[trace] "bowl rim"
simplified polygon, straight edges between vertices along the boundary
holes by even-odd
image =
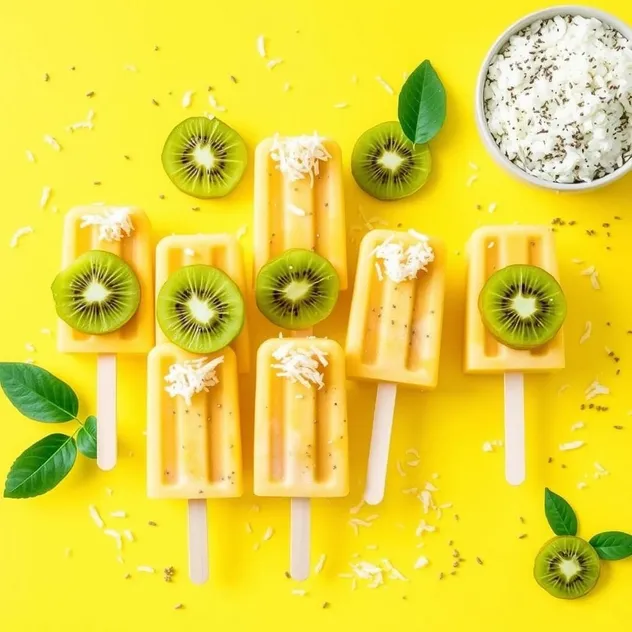
[[[490,64],[494,58],[511,37],[537,20],[545,20],[560,15],[579,15],[586,18],[596,18],[622,33],[632,43],[632,27],[617,17],[603,10],[581,5],[557,5],[529,13],[512,24],[499,35],[487,52],[478,74],[476,85],[476,120],[479,133],[488,151],[496,162],[516,177],[539,187],[559,191],[580,191],[593,190],[607,185],[627,175],[632,169],[632,159],[610,174],[590,182],[572,183],[551,182],[537,177],[525,171],[513,163],[500,149],[489,129],[485,115],[484,98],[484,89]]]

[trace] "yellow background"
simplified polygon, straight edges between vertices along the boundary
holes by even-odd
[[[95,358],[57,354],[54,339],[39,332],[56,324],[49,286],[60,262],[62,214],[74,205],[98,201],[142,205],[150,215],[157,239],[169,233],[232,231],[252,223],[252,165],[235,194],[220,201],[197,202],[175,191],[160,167],[160,151],[168,131],[185,116],[210,110],[205,98],[208,84],[227,111],[222,117],[240,132],[252,153],[257,141],[268,134],[318,131],[340,141],[344,154],[350,266],[355,265],[361,213],[444,237],[449,247],[449,281],[439,389],[430,395],[404,390],[398,396],[387,501],[374,512],[380,517],[357,538],[347,523],[350,509],[361,497],[375,387],[349,383],[352,487],[349,499],[313,503],[313,556],[328,554],[324,572],[306,582],[307,597],[292,596],[292,582],[286,579],[288,503],[283,500],[253,498],[249,490],[240,501],[209,502],[212,580],[199,588],[187,580],[185,503],[145,499],[145,358],[121,358],[119,375],[120,461],[114,473],[103,473],[82,457],[58,490],[36,500],[0,500],[0,630],[100,632],[179,629],[274,630],[473,630],[546,629],[619,630],[629,626],[632,561],[605,563],[598,589],[588,598],[571,604],[548,597],[531,578],[532,558],[550,534],[541,508],[545,484],[565,495],[577,509],[584,537],[604,529],[632,529],[631,421],[632,305],[629,276],[632,237],[631,178],[593,195],[560,196],[516,183],[490,162],[476,134],[473,113],[474,80],[485,52],[502,28],[539,4],[526,1],[499,4],[392,1],[248,2],[40,1],[2,3],[0,15],[0,106],[2,197],[0,212],[0,263],[2,271],[1,359],[24,360],[30,356],[77,388],[84,416],[95,411]],[[557,216],[578,222],[558,232],[559,261],[570,308],[567,329],[567,370],[560,374],[527,379],[528,483],[516,490],[503,483],[503,452],[482,453],[482,442],[502,437],[502,377],[465,377],[461,371],[463,341],[464,245],[472,230],[483,223],[548,222]],[[450,95],[447,125],[432,145],[434,167],[430,182],[419,195],[393,204],[368,199],[356,186],[347,167],[354,140],[368,127],[396,116],[396,101],[373,78],[380,74],[398,90],[403,74],[427,57],[433,61]],[[25,420],[0,396],[0,472],[5,473],[19,452],[48,432],[67,429]],[[454,504],[419,551],[414,531],[422,515],[419,501],[399,490],[424,484],[433,472],[439,472],[437,500]],[[355,552],[371,562],[387,558],[411,580],[352,592],[349,580],[340,578]],[[130,513],[127,521],[107,520],[112,528],[132,528],[138,541],[125,547],[125,567],[116,562],[115,544],[95,527],[87,513],[92,502],[105,516],[120,508]],[[241,388],[247,490],[251,489],[253,376]],[[595,377],[612,388],[607,413],[580,413],[584,390]],[[332,319],[316,331],[343,341],[349,298],[344,295]],[[409,447],[419,450],[422,462],[402,479],[394,466]],[[139,564],[178,569],[174,584],[134,571]],[[572,257],[597,266],[604,289],[596,293]],[[256,52],[256,37],[264,33],[270,57],[285,61],[271,72]],[[66,125],[84,118],[91,107],[95,112],[95,131],[66,132]],[[451,539],[466,560],[456,575],[438,581],[438,573],[451,571]],[[251,311],[255,344],[277,332]],[[632,22],[632,7],[623,0],[599,5]],[[27,224],[36,230],[12,250],[7,246],[14,231]],[[582,437],[588,444],[577,452],[559,453],[557,444]],[[44,184],[54,190],[47,210],[39,210],[39,197]],[[185,112],[179,103],[185,90],[197,90],[192,108]],[[56,136],[64,149],[58,154],[41,141],[44,134]],[[593,323],[593,337],[580,348],[578,341],[588,319]],[[611,471],[611,477],[592,479],[596,459]],[[471,161],[480,165],[479,181],[467,189]],[[414,572],[413,563],[422,552],[432,561],[428,568]],[[273,538],[254,551],[268,525],[276,529]],[[604,351],[606,344],[623,358],[617,367]],[[571,434],[571,423],[585,421],[586,429]],[[26,161],[25,149],[35,152],[36,164]],[[583,479],[590,487],[580,492],[575,485]],[[26,353],[27,341],[36,345],[37,353]],[[604,222],[612,224],[610,240],[605,235]],[[496,201],[495,215],[485,209]]]

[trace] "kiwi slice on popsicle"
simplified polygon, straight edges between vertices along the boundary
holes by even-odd
[[[140,303],[141,293],[139,281],[131,267],[117,255],[105,251],[93,250],[85,253],[57,275],[52,285],[52,291],[58,316],[74,329],[85,334],[103,334],[118,330],[129,321],[136,312]]]
[[[497,271],[489,277],[479,296],[479,309],[483,322],[490,333],[500,342],[510,348],[521,350],[537,348],[551,341],[559,331],[565,319],[567,311],[566,299],[558,282],[553,276],[541,268],[530,265],[510,265]]]

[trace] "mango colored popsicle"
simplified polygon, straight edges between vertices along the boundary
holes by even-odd
[[[343,349],[333,340],[310,338],[272,339],[262,344],[258,352],[255,410],[254,491],[258,496],[279,496],[292,498],[292,527],[291,566],[293,579],[304,580],[309,573],[310,510],[308,498],[316,497],[340,497],[348,495],[349,479],[348,456],[348,432],[345,383],[345,361]]]
[[[255,276],[264,264],[289,249],[298,248],[313,250],[331,262],[340,277],[340,289],[347,288],[346,230],[343,193],[341,152],[337,142],[314,135],[308,136],[286,137],[277,136],[263,140],[257,147],[255,157],[255,185],[254,232]]]
[[[436,388],[438,376],[445,290],[445,251],[442,243],[436,238],[429,238],[414,231],[373,230],[363,238],[360,248],[346,343],[347,371],[350,378],[377,381],[378,385],[365,496],[366,503],[377,504],[383,500],[397,384],[430,390]]]
[[[188,500],[189,532],[189,559],[190,577],[194,583],[204,583],[208,578],[207,498],[230,498],[240,496],[243,492],[237,361],[235,353],[229,347],[205,357],[190,354],[170,342],[155,347],[148,356],[147,484],[149,498],[179,498]]]
[[[200,234],[196,235],[174,235],[163,238],[156,247],[156,294],[172,273],[185,266],[197,264],[205,264],[218,268],[227,274],[238,286],[245,297],[246,291],[246,280],[241,246],[236,238],[229,234]],[[238,370],[243,373],[249,372],[249,339],[248,320],[231,346],[237,355]],[[168,341],[160,327],[156,327],[156,339],[159,344]]]
[[[548,372],[563,369],[565,364],[563,331],[559,331],[552,341],[542,346],[527,350],[509,348],[493,337],[483,323],[479,309],[479,296],[487,280],[497,271],[514,264],[527,264],[541,268],[557,279],[558,270],[553,233],[545,226],[527,226],[512,225],[483,227],[473,233],[468,245],[469,264],[466,307],[465,356],[465,372],[476,374],[504,373],[505,423],[505,467],[506,479],[510,484],[519,485],[525,480],[524,387],[523,373]]]
[[[63,237],[62,268],[69,266],[81,255],[90,250],[102,250],[118,255],[130,265],[137,277],[140,285],[141,297],[139,308],[133,317],[120,330],[100,335],[89,335],[76,331],[63,321],[59,320],[57,341],[59,351],[75,353],[98,353],[97,372],[97,462],[100,468],[108,470],[113,468],[117,459],[116,428],[116,354],[148,353],[154,343],[153,254],[150,223],[145,213],[140,209],[131,207],[110,207],[102,205],[74,207],[65,215]]]

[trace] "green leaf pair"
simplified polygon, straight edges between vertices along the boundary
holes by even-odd
[[[546,487],[545,492],[545,513],[548,523],[555,534],[559,536],[576,536],[578,531],[578,522],[575,512],[567,501]],[[632,535],[619,531],[610,531],[597,534],[589,540],[590,545],[594,548],[601,559],[606,560],[620,560],[632,556]]]
[[[96,418],[90,415],[83,425],[77,418],[79,405],[77,395],[70,386],[42,368],[24,363],[0,363],[0,386],[13,405],[25,416],[33,420],[46,423],[62,423],[75,420],[82,426],[71,436],[61,433],[54,433],[38,441],[23,452],[12,465],[5,483],[4,498],[29,498],[43,494],[53,489],[68,475],[76,460],[77,450],[90,459],[96,459]]]

